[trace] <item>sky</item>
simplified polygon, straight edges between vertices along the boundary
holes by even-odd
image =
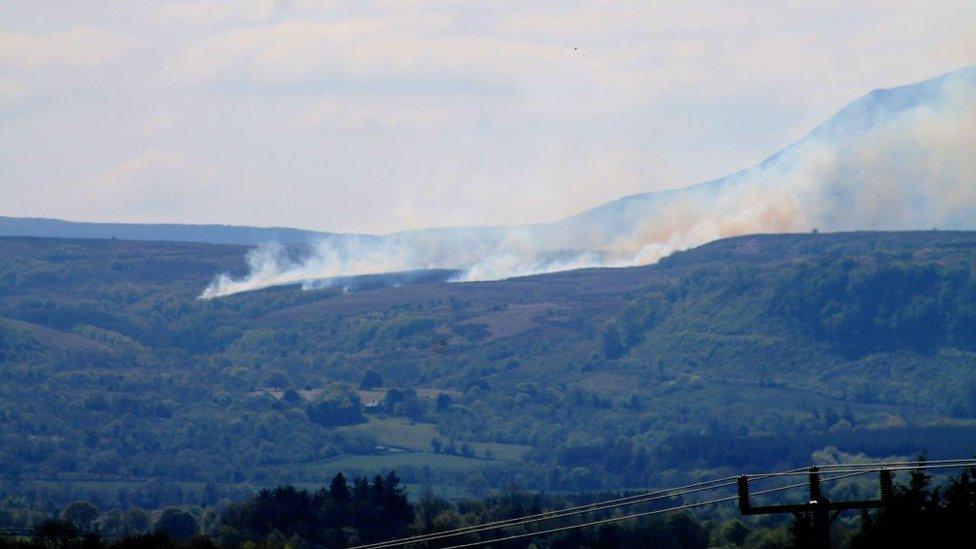
[[[852,100],[874,89],[910,83],[976,63],[976,1],[573,2],[410,0],[386,1],[224,0],[131,2],[56,1],[0,3],[0,215],[49,217],[91,221],[222,223],[376,233],[435,226],[504,225],[553,221],[625,195],[681,187],[718,177],[755,163],[798,138]]]

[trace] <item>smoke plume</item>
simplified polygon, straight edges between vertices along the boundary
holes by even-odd
[[[456,281],[488,280],[587,267],[614,267],[650,264],[673,252],[721,238],[752,233],[885,229],[972,228],[976,219],[976,66],[902,88],[875,91],[851,104],[796,143],[754,167],[726,177],[679,190],[626,197],[555,223],[509,227],[433,229],[374,236],[337,235],[312,244],[307,254],[296,260],[280,245],[259,246],[248,255],[249,274],[238,280],[225,273],[217,277],[200,297],[209,298],[273,286],[301,283],[305,287],[319,287],[338,277],[428,269],[457,269]]]

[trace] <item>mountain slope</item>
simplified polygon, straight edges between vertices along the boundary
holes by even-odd
[[[381,236],[328,234],[288,229],[261,229],[248,227],[74,224],[49,220],[0,219],[0,234],[137,238],[253,244],[275,241],[285,245],[308,244],[304,258],[281,248],[267,247],[252,256],[249,275],[243,278],[219,277],[206,295],[216,296],[264,287],[355,275],[434,268],[463,270],[462,280],[484,280],[585,267],[648,264],[676,251],[728,236],[760,232],[805,232],[811,230],[900,230],[938,228],[967,229],[976,217],[976,163],[971,147],[976,140],[976,65],[915,84],[873,92],[849,104],[804,137],[755,166],[716,180],[677,190],[628,196],[557,222],[513,227],[464,227],[401,232]]]
[[[410,232],[381,237],[367,244],[325,241],[299,262],[265,250],[256,256],[248,278],[219,277],[205,295],[216,296],[268,286],[334,276],[435,267],[465,270],[462,280],[485,280],[586,267],[646,265],[677,251],[725,237],[760,232],[805,232],[815,228],[823,230],[904,230],[933,228],[968,229],[976,218],[976,161],[971,148],[976,139],[976,67],[971,67],[909,86],[876,91],[854,102],[800,140],[757,165],[729,176],[683,189],[626,197],[555,223],[495,228],[448,229],[430,233]]]
[[[841,198],[880,199],[879,193],[859,192],[858,186],[871,190],[874,185],[869,179],[887,178],[891,186],[913,185],[921,194],[931,197],[948,182],[933,180],[940,174],[904,169],[908,161],[895,152],[907,152],[911,159],[926,159],[936,154],[939,162],[954,162],[958,165],[940,167],[951,170],[953,188],[972,185],[976,178],[976,168],[968,157],[958,158],[956,148],[976,140],[976,65],[914,84],[875,91],[849,104],[804,137],[755,166],[724,177],[679,190],[631,195],[586,211],[556,224],[556,231],[568,233],[619,235],[639,242],[641,228],[666,215],[669,208],[686,208],[690,202],[704,202],[709,206],[678,220],[662,232],[679,239],[700,225],[713,225],[704,230],[719,232],[715,237],[734,236],[741,226],[721,227],[722,217],[709,209],[730,207],[748,211],[751,205],[767,216],[740,216],[738,221],[755,223],[752,230],[807,230],[816,227],[831,229],[913,228],[894,218],[896,211],[888,212],[889,218],[874,216],[869,204],[843,204]],[[948,228],[968,228],[974,204],[965,193],[960,204],[945,204],[914,229],[936,225]],[[785,186],[788,205],[796,210],[776,212],[780,205],[755,193],[782,193]],[[866,152],[878,156],[873,162],[886,168],[876,173],[864,169],[856,155]],[[910,209],[911,194],[895,194],[888,205],[898,209]],[[925,126],[940,122],[957,133],[934,132]],[[825,200],[844,214],[813,210],[826,210]],[[952,143],[931,143],[934,137],[948,137]],[[909,181],[894,181],[901,176],[921,176]],[[842,176],[852,176],[852,181],[838,182]],[[705,242],[696,238],[695,245]],[[614,236],[600,236],[612,240]]]
[[[557,490],[673,484],[702,473],[799,467],[825,447],[877,457],[928,452],[934,459],[976,452],[976,237],[974,232],[926,232],[762,235],[726,239],[674,255],[653,266],[618,269],[587,269],[491,282],[380,284],[303,291],[295,285],[202,301],[196,296],[214,269],[242,270],[245,247],[104,240],[0,238],[0,358],[0,406],[7,420],[0,431],[0,478],[119,478],[213,483],[222,493],[274,483],[325,482],[337,471],[370,473],[393,469],[408,483],[465,486],[468,481],[502,487],[516,479],[524,487]],[[381,385],[358,389],[370,369],[381,375]],[[330,423],[328,410],[343,411],[342,423]]]

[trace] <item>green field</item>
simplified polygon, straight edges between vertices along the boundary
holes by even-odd
[[[446,437],[438,431],[436,425],[427,423],[421,423],[402,418],[391,417],[371,418],[367,424],[341,428],[345,430],[358,430],[370,433],[376,437],[379,445],[387,447],[406,449],[421,452],[430,452],[432,439],[440,439],[445,445],[449,442]],[[523,445],[479,442],[471,442],[470,444],[475,456],[486,459],[508,461],[519,461],[522,457],[531,447]]]

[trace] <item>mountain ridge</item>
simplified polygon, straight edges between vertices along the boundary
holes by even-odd
[[[970,65],[962,68],[914,83],[888,88],[878,88],[849,103],[835,112],[831,117],[788,145],[758,163],[721,177],[679,188],[653,192],[637,193],[625,196],[580,212],[555,223],[578,222],[588,217],[605,217],[605,212],[618,215],[620,210],[635,204],[647,204],[686,192],[714,188],[744,177],[755,171],[765,168],[791,154],[806,141],[838,133],[841,128],[849,130],[853,122],[873,121],[892,115],[892,110],[901,111],[918,107],[937,93],[949,80],[960,80],[976,85],[976,65]],[[864,131],[865,127],[859,127],[858,131]]]
[[[0,235],[96,238],[120,238],[136,240],[157,240],[256,245],[272,242],[288,245],[301,244],[324,239],[397,239],[428,236],[434,234],[446,236],[474,232],[487,236],[491,233],[519,231],[558,233],[570,227],[597,223],[607,226],[615,224],[612,218],[629,209],[639,209],[686,194],[713,190],[773,164],[792,154],[805,142],[854,131],[863,131],[874,123],[895,113],[919,107],[939,94],[947,82],[955,80],[976,84],[976,65],[971,65],[914,83],[888,88],[876,89],[845,105],[824,122],[757,164],[718,178],[675,189],[631,194],[603,203],[556,221],[511,225],[436,227],[379,234],[331,232],[287,227],[267,227],[226,224],[133,223],[71,221],[52,218],[0,216]]]
[[[301,284],[307,288],[321,287],[322,282],[369,274],[435,270],[461,272],[453,281],[497,280],[534,274],[602,266],[619,267],[651,264],[673,253],[725,237],[755,233],[802,233],[817,229],[831,232],[858,230],[967,229],[976,217],[976,170],[970,145],[976,141],[976,65],[916,83],[868,93],[847,105],[804,136],[756,165],[717,179],[684,188],[626,196],[554,222],[509,226],[429,228],[379,235],[324,233],[284,228],[256,228],[235,226],[121,225],[73,224],[55,221],[0,219],[0,234],[38,234],[49,236],[91,236],[229,243],[257,246],[249,256],[246,274],[216,273],[200,297],[213,298],[274,286]],[[33,232],[22,228],[33,223]]]

